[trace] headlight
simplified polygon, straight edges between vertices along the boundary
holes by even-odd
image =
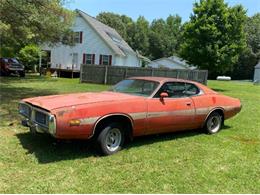
[[[49,118],[49,132],[53,135],[55,135],[56,131],[56,119],[54,115],[50,115]]]
[[[20,103],[19,106],[19,113],[29,118],[30,118],[31,114],[31,108],[27,105],[23,103]]]

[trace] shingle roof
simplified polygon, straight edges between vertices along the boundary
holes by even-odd
[[[89,15],[82,11],[77,9],[76,12],[92,27],[105,42],[115,53],[122,56],[126,56],[126,52],[136,53],[133,50],[123,39],[117,32],[116,30],[102,23],[95,18]]]

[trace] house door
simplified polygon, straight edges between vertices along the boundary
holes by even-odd
[[[78,69],[78,53],[73,53],[72,56],[72,69]]]

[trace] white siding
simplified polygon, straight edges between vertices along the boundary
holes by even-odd
[[[51,68],[57,68],[61,67],[63,69],[72,69],[73,53],[77,53],[78,57],[77,61],[78,63],[74,69],[80,70],[80,65],[83,61],[83,53],[90,54],[95,54],[95,64],[99,64],[100,55],[112,55],[112,65],[125,66],[139,66],[139,58],[134,54],[129,54],[125,57],[116,55],[110,47],[106,43],[96,32],[84,19],[79,16],[75,18],[75,22],[72,28],[74,32],[78,32],[83,31],[82,43],[79,43],[74,46],[67,46],[60,44],[53,47],[43,46],[42,49],[51,51]]]

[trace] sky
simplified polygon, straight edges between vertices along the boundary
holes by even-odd
[[[94,17],[101,12],[113,12],[119,14],[124,14],[130,17],[135,20],[141,15],[145,17],[150,22],[154,19],[162,18],[165,19],[171,14],[173,15],[177,14],[182,17],[182,21],[184,22],[189,20],[189,17],[192,12],[193,3],[197,0],[70,0],[66,7],[73,10],[75,9],[79,9],[85,12]],[[242,4],[247,11],[247,15],[251,16],[260,11],[260,0],[225,0],[226,3],[231,6],[238,4]]]

